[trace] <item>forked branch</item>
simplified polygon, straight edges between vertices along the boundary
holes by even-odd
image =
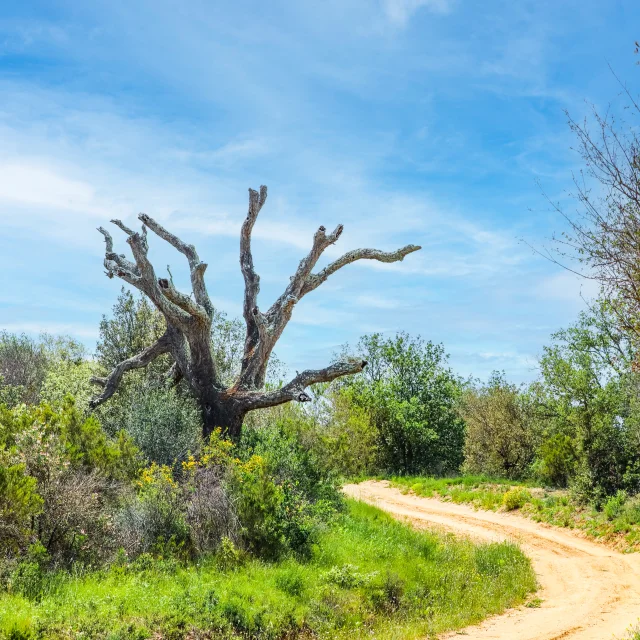
[[[368,259],[386,263],[390,263],[402,261],[406,255],[421,250],[420,246],[412,245],[408,245],[393,252],[386,252],[374,249],[363,248],[354,250],[346,253],[340,258],[331,263],[317,274],[312,274],[307,278],[304,286],[301,295],[305,295],[319,286],[326,281],[328,277],[343,267],[358,260]]]
[[[421,247],[409,245],[393,252],[385,252],[373,249],[360,249],[348,252],[317,273],[313,272],[324,251],[338,240],[343,230],[340,224],[330,234],[322,225],[314,235],[310,250],[300,262],[283,293],[264,314],[257,306],[261,280],[254,266],[251,243],[252,232],[258,216],[267,199],[267,188],[263,185],[259,191],[249,189],[249,207],[240,232],[240,264],[244,282],[243,316],[247,325],[240,376],[232,386],[225,388],[221,381],[211,342],[211,328],[214,310],[204,282],[205,263],[201,261],[194,246],[184,242],[148,215],[138,214],[143,230],[136,232],[117,219],[111,221],[125,233],[133,255],[133,261],[115,252],[113,239],[107,230],[100,228],[106,244],[104,264],[109,277],[117,276],[145,294],[163,315],[167,326],[166,333],[155,343],[140,353],[119,363],[107,377],[92,379],[103,391],[90,404],[95,407],[104,402],[115,393],[126,371],[145,367],[161,354],[170,354],[173,364],[166,374],[166,384],[171,385],[183,380],[200,406],[203,422],[203,435],[206,439],[218,426],[233,438],[239,437],[243,420],[247,412],[288,402],[307,402],[312,399],[307,389],[311,385],[360,372],[366,365],[365,361],[352,359],[335,363],[323,369],[302,371],[280,389],[263,391],[267,367],[273,348],[290,319],[294,307],[302,297],[319,286],[332,274],[344,266],[360,259],[370,259],[388,263],[400,260]],[[172,277],[158,279],[148,256],[147,228],[164,240],[187,258],[191,275],[192,296],[182,292],[175,287]]]
[[[322,382],[330,382],[340,377],[361,372],[367,366],[367,361],[356,359],[349,359],[344,361],[337,362],[323,369],[315,370],[306,370],[298,374],[288,383],[279,389],[264,393],[248,393],[241,396],[242,400],[250,410],[275,406],[291,401],[302,402],[309,402],[313,398],[305,391],[310,385]]]
[[[103,387],[102,393],[90,401],[90,407],[94,408],[101,404],[113,396],[117,389],[124,374],[129,371],[146,367],[159,356],[169,352],[171,343],[169,334],[165,333],[161,338],[152,345],[136,355],[119,363],[106,378],[91,378],[91,382]]]

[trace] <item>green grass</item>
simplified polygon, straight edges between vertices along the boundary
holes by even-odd
[[[509,543],[477,544],[448,535],[418,531],[396,521],[374,507],[349,500],[348,513],[324,533],[307,562],[291,558],[272,565],[250,558],[234,568],[224,569],[216,557],[197,565],[177,566],[150,560],[135,567],[123,566],[74,578],[61,573],[48,580],[32,599],[9,593],[0,594],[0,637],[15,640],[30,638],[102,638],[112,640],[128,638],[380,638],[391,639],[430,637],[445,630],[463,627],[525,601],[537,585],[529,561],[516,545]]]
[[[592,507],[575,503],[567,491],[538,488],[532,483],[490,478],[483,476],[462,476],[449,478],[411,477],[393,477],[389,479],[393,485],[421,496],[438,498],[457,503],[466,503],[478,508],[490,510],[518,510],[521,514],[539,522],[544,522],[557,526],[580,530],[590,537],[604,542],[615,548],[628,552],[640,550],[640,497],[620,500],[612,497],[601,512]]]
[[[640,640],[640,622],[639,624],[633,625],[627,632],[623,637],[619,638],[619,640]]]

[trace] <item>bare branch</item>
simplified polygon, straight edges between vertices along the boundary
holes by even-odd
[[[105,237],[106,249],[104,265],[107,270],[107,275],[111,278],[115,275],[119,277],[146,294],[166,318],[168,322],[184,328],[189,324],[192,316],[168,298],[160,288],[152,265],[147,257],[148,247],[145,226],[141,233],[134,232],[118,220],[111,221],[128,234],[127,242],[130,246],[135,260],[135,265],[113,251],[113,241],[109,233],[103,228],[97,229]]]
[[[247,216],[241,228],[240,247],[240,259],[241,269],[245,283],[244,316],[248,326],[254,323],[254,310],[257,306],[257,296],[259,292],[259,277],[254,268],[253,259],[251,249],[251,234],[258,215],[267,198],[267,187],[262,185],[259,193],[252,189],[249,189],[249,206]]]
[[[158,284],[163,293],[169,300],[194,317],[200,318],[204,322],[210,322],[210,317],[207,311],[189,296],[177,290],[171,280],[160,278]]]
[[[267,198],[267,187],[262,185],[259,193],[249,188],[249,206],[247,216],[242,225],[240,237],[240,263],[245,285],[243,313],[247,328],[243,361],[244,369],[260,338],[261,315],[257,305],[257,298],[260,287],[260,279],[254,268],[251,246],[251,233],[257,217]]]
[[[343,225],[339,224],[332,233],[327,236],[325,227],[321,226],[314,236],[312,248],[307,256],[301,261],[295,274],[291,277],[290,282],[284,293],[280,296],[266,314],[272,316],[288,307],[292,307],[300,298],[307,279],[310,275],[312,270],[325,249],[336,242],[339,238],[343,230]]]
[[[387,263],[391,263],[403,260],[405,256],[421,249],[420,246],[412,245],[408,245],[393,252],[385,252],[374,249],[359,249],[348,252],[338,259],[333,262],[317,274],[310,274],[305,283],[301,292],[301,297],[315,289],[328,279],[328,277],[346,265],[362,259],[369,259]]]
[[[128,371],[145,367],[159,356],[169,352],[170,348],[170,341],[168,333],[165,333],[158,341],[138,354],[118,364],[109,375],[107,378],[91,378],[92,383],[102,386],[103,390],[101,394],[90,401],[90,407],[94,408],[101,404],[113,396],[117,389],[124,374]]]
[[[107,230],[99,226],[98,231],[104,236],[106,245],[104,265],[107,270],[107,275],[111,278],[116,275],[130,282],[139,279],[140,274],[136,266],[121,255],[116,254],[113,250],[113,239]]]
[[[167,230],[155,220],[146,214],[140,213],[138,217],[142,222],[161,238],[170,244],[181,253],[186,256],[189,264],[190,270],[192,288],[196,302],[205,310],[210,318],[213,311],[213,306],[208,295],[204,278],[204,273],[208,265],[200,261],[194,245],[184,243],[181,239]]]
[[[313,398],[304,390],[310,385],[322,382],[330,382],[340,377],[361,372],[367,364],[365,360],[353,359],[337,362],[323,369],[317,370],[307,370],[300,373],[291,381],[279,389],[265,393],[252,392],[243,394],[239,397],[248,410],[270,407],[292,401],[301,402],[308,402]]]
[[[112,219],[111,222],[122,230],[129,236],[133,235],[134,234],[133,230],[132,230],[125,225],[124,224],[121,220],[117,219]]]

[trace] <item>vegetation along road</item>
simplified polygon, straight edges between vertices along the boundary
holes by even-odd
[[[386,482],[368,481],[357,485],[347,485],[344,490],[348,495],[375,505],[400,519],[407,519],[418,527],[436,525],[456,533],[494,541],[507,539],[516,540],[531,559],[540,584],[539,599],[529,605],[489,619],[478,625],[465,630],[464,637],[469,639],[522,640],[603,640],[622,636],[640,618],[640,555],[619,553],[600,544],[586,540],[569,531],[536,523],[513,514],[474,510],[470,507],[403,493]]]

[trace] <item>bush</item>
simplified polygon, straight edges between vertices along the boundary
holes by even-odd
[[[533,456],[533,436],[530,416],[526,400],[517,387],[508,384],[500,374],[494,372],[487,386],[468,390],[464,394],[462,404],[462,413],[466,423],[464,472],[475,474],[484,474],[512,479],[521,479],[526,475]]]
[[[265,536],[260,543],[256,538],[249,544],[255,549],[261,545],[267,555],[277,555],[289,549],[299,553],[307,553],[321,529],[344,504],[336,474],[315,452],[304,447],[304,436],[299,433],[295,423],[285,421],[257,429],[246,429],[240,448],[240,454],[249,462],[236,468],[234,487],[238,494],[238,514],[245,527],[245,535],[251,538]],[[256,522],[261,522],[260,530],[254,526]],[[247,528],[246,521],[255,523]]]
[[[156,386],[151,383],[130,381],[131,382],[106,404],[101,406],[98,413],[107,432],[114,434],[123,429],[131,438],[148,462],[154,462],[161,465],[171,465],[186,459],[189,454],[199,451],[200,447],[201,422],[199,409],[192,398],[181,395],[177,389],[168,389],[163,386]]]
[[[15,554],[29,542],[40,540],[53,565],[70,565],[75,562],[92,563],[105,559],[112,550],[113,537],[111,515],[119,496],[121,483],[132,477],[139,467],[137,451],[122,433],[116,442],[108,438],[94,418],[84,419],[71,399],[67,397],[60,408],[56,410],[45,404],[35,407],[0,410],[0,442],[5,446],[0,473],[6,485],[0,495],[11,500],[11,507],[3,510],[0,517],[5,525],[11,517],[14,532],[18,513],[22,511],[22,543],[12,545]]]
[[[0,547],[17,555],[33,540],[32,519],[42,512],[43,499],[36,491],[37,485],[36,479],[27,475],[25,464],[11,464],[5,452],[0,458]]]
[[[143,471],[141,478],[138,482],[138,492],[126,500],[124,505],[116,517],[116,528],[119,542],[131,558],[149,552],[164,553],[168,552],[190,553],[190,531],[185,515],[185,507],[181,489],[173,477],[171,468],[154,464]]]
[[[502,501],[503,505],[507,511],[518,509],[522,507],[531,500],[531,494],[526,489],[519,487],[511,489],[504,494]]]
[[[348,388],[355,404],[369,413],[371,423],[376,430],[377,452],[380,468],[386,472],[408,475],[428,474],[441,475],[458,470],[463,460],[464,424],[458,410],[458,402],[461,392],[461,382],[447,366],[447,357],[443,347],[399,332],[394,338],[383,340],[380,334],[365,336],[359,342],[357,355],[369,363],[361,375],[341,382],[342,386]]]
[[[571,479],[575,476],[577,456],[574,442],[570,436],[562,433],[557,433],[547,437],[540,446],[538,452],[538,458],[533,467],[533,473],[541,481],[552,486],[561,487],[567,487]]]
[[[603,512],[609,521],[613,520],[619,517],[623,512],[624,506],[627,500],[627,496],[626,492],[619,490],[615,496],[611,496],[603,505]]]
[[[186,503],[186,521],[190,530],[191,543],[195,551],[200,554],[217,550],[223,540],[231,541],[238,540],[240,525],[225,482],[228,474],[224,467],[215,466],[206,468],[197,468],[192,473],[187,486]]]

